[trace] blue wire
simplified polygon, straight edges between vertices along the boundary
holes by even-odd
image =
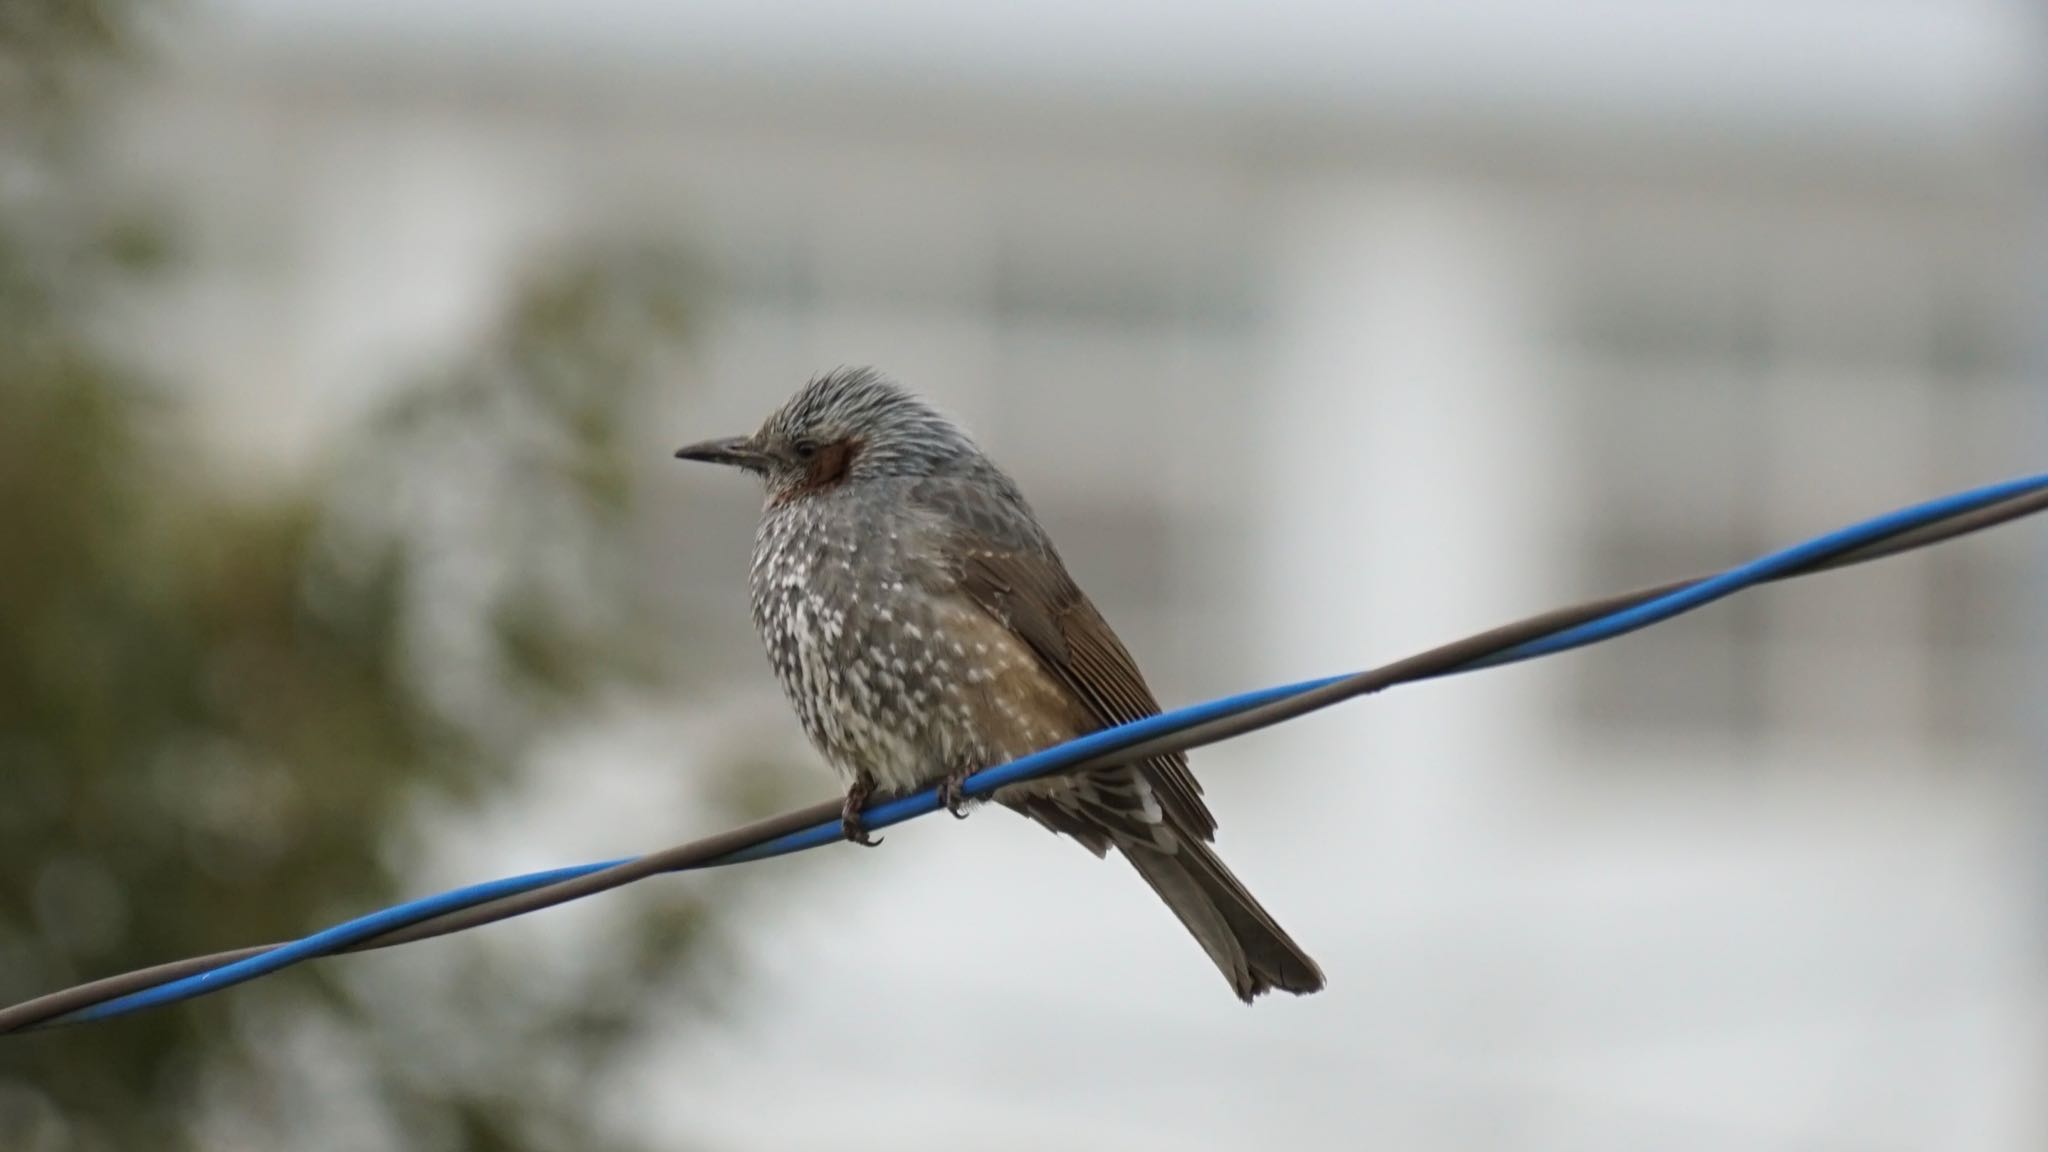
[[[1825,557],[2019,495],[2048,488],[2048,473],[1962,492],[1883,515],[1782,550],[1658,598],[1435,674],[1432,678],[1510,664],[1590,645],[1647,627]],[[410,924],[630,862],[630,857],[481,883],[404,903],[349,921],[253,957],[78,1010],[45,1022],[41,1027],[103,1019],[173,1003],[242,983]],[[1056,771],[1083,758],[1302,694],[1349,677],[1331,676],[1205,702],[1092,734],[974,774],[962,783],[965,794],[982,798],[1008,784]],[[844,839],[838,821],[827,821],[700,865],[707,868],[756,861],[821,847]],[[863,825],[879,829],[928,814],[940,807],[936,786],[864,809]]]
[[[972,774],[961,784],[964,794],[982,797],[1012,783],[1053,772],[1088,757],[1304,693],[1347,677],[1332,676],[1281,687],[1264,689],[1187,707],[1087,735],[1007,763]],[[756,845],[704,865],[722,866],[784,855],[816,847],[844,838],[839,822],[829,821]],[[936,786],[863,809],[862,824],[869,828],[881,828],[930,813],[940,807]]]
[[[107,1018],[177,1002],[227,988],[339,950],[357,942],[426,919],[627,863],[635,856],[594,864],[575,866],[482,883],[401,904],[351,920],[255,956],[87,1007],[42,1023],[43,1028]],[[963,783],[964,792],[981,797],[1010,782],[1048,773],[1086,756],[1294,695],[1343,677],[1330,677],[1291,686],[1257,691],[1181,709],[1117,728],[1104,730],[976,774]],[[827,821],[701,865],[715,867],[775,857],[822,846],[844,838],[838,821]],[[875,829],[934,812],[940,805],[935,787],[864,809],[862,824]]]
[[[1664,596],[1470,662],[1453,671],[1462,672],[1505,665],[1593,644],[1650,626],[1818,560],[1927,524],[2048,487],[2048,473],[1981,487],[1889,513],[1786,548]]]
[[[326,955],[363,940],[425,919],[602,870],[626,861],[618,861],[572,866],[481,883],[422,898],[360,917],[265,952],[201,973],[84,1008],[46,1022],[43,1027],[102,1019],[174,1002],[230,987],[312,958]]]

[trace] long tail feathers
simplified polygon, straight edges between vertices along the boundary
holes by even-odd
[[[1118,840],[1115,845],[1181,921],[1228,980],[1237,996],[1247,1004],[1264,992],[1277,989],[1299,995],[1320,991],[1326,983],[1317,964],[1282,930],[1206,844],[1190,835],[1175,836],[1174,851],[1165,851],[1147,844]]]
[[[1164,821],[1149,778],[1123,767],[1016,786],[996,798],[1055,833],[1072,837],[1099,858],[1113,847],[1126,857],[1204,949],[1242,1001],[1248,1002],[1274,988],[1299,995],[1321,991],[1325,982],[1321,970],[1246,890],[1198,832],[1166,811]]]

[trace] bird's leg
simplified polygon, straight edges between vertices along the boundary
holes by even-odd
[[[970,770],[963,769],[946,775],[938,784],[938,797],[942,807],[957,819],[965,819],[969,814],[967,807],[968,800],[963,791],[966,778],[971,774]]]
[[[841,822],[843,835],[851,842],[864,846],[876,846],[883,842],[882,838],[869,836],[862,821],[862,812],[874,790],[873,780],[864,773],[855,776],[847,791],[842,809]]]

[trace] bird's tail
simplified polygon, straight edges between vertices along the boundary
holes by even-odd
[[[1191,835],[1175,834],[1172,851],[1119,838],[1115,844],[1206,951],[1240,999],[1248,1003],[1267,990],[1278,989],[1299,995],[1320,991],[1326,982],[1318,966],[1271,918],[1207,844]]]

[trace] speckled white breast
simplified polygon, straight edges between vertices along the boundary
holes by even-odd
[[[904,518],[875,498],[822,494],[767,509],[757,533],[750,582],[753,616],[771,665],[810,740],[845,779],[864,773],[886,792],[920,787],[962,768],[979,766],[975,721],[967,698],[970,671],[942,638],[929,585],[935,568],[912,554]]]

